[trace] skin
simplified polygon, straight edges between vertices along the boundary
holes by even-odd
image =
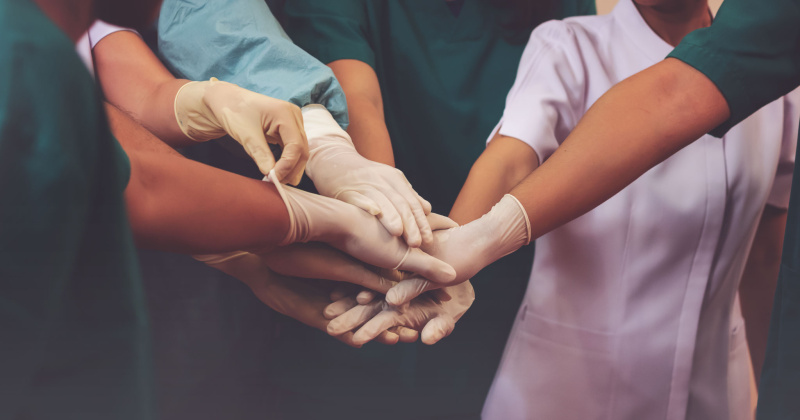
[[[286,236],[289,224],[288,211],[273,185],[220,170],[185,158],[161,142],[122,111],[108,104],[107,111],[112,130],[128,155],[131,163],[131,178],[125,192],[125,196],[129,219],[137,244],[142,247],[189,254],[217,253],[238,250],[265,250],[274,247]]]
[[[190,81],[183,79],[176,79],[165,67],[138,35],[129,31],[119,31],[109,35],[96,44],[92,51],[97,73],[97,77],[107,100],[130,115],[162,141],[173,147],[178,148],[196,144],[193,140],[185,136],[174,117],[174,99],[179,89]]]
[[[540,167],[540,159],[530,147],[516,138],[496,135],[473,167],[451,213],[451,218],[462,225],[483,216],[508,192],[518,198],[526,209],[535,238],[581,215],[615,194],[646,171],[723,122],[729,115],[727,104],[715,85],[696,70],[678,60],[668,59],[613,88],[594,105],[555,154]],[[768,326],[779,267],[787,210],[768,206],[762,216],[740,286],[740,297],[756,381],[760,376],[766,346]],[[635,5],[652,29],[663,39],[674,46],[692,30],[711,25],[706,0],[635,0]]]
[[[373,69],[366,63],[356,60],[347,59],[332,62],[328,64],[344,90],[348,106],[350,124],[347,130],[358,152],[368,159],[395,167],[391,141],[384,117],[383,102],[377,75]]]

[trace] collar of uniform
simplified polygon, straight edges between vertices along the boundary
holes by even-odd
[[[639,12],[632,0],[620,0],[611,13],[617,21],[631,41],[635,44],[651,59],[657,62],[663,60],[673,49],[673,47],[657,35],[649,26]]]

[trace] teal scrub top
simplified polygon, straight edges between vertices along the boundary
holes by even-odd
[[[290,102],[301,107],[311,104],[323,104],[343,128],[347,128],[348,120],[345,96],[331,70],[292,42],[263,0],[165,0],[162,5],[158,23],[158,48],[161,58],[176,76],[193,80],[207,80],[211,77],[234,83],[247,89]]]
[[[129,160],[111,134],[92,79],[75,52],[73,43],[29,0],[0,0],[0,210],[0,419],[152,419],[151,371],[148,326],[132,236],[126,214],[123,193],[130,174]]]
[[[287,29],[295,42],[326,64],[339,59],[356,59],[371,65],[378,75],[384,103],[385,116],[398,165],[421,195],[431,201],[435,211],[447,215],[473,164],[484,149],[486,138],[501,116],[527,37],[518,43],[503,26],[505,11],[484,0],[465,0],[457,15],[444,1],[293,0],[286,3]],[[361,349],[348,348],[321,333],[286,319],[279,329],[280,337],[273,345],[271,380],[287,393],[277,405],[277,418],[370,418],[409,419],[441,418],[478,419],[528,280],[533,251],[530,247],[496,262],[472,279],[478,298],[450,336],[434,346],[401,344],[391,347],[373,343]],[[562,1],[559,16],[594,13],[594,1]]]
[[[715,83],[727,101],[731,111],[731,117],[711,133],[719,136],[764,105],[795,89],[800,83],[800,0],[725,0],[712,26],[689,34],[669,56],[682,60],[702,72]],[[795,169],[780,271],[774,303],[765,362],[760,383],[757,418],[761,420],[795,419],[800,415],[800,173]]]

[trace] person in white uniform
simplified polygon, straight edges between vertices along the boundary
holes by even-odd
[[[788,204],[798,122],[798,91],[769,105],[731,130],[722,141],[707,135],[646,173],[637,181],[589,213],[539,238],[529,285],[483,412],[485,419],[618,419],[685,419],[689,403],[705,406],[699,419],[752,419],[749,394],[749,358],[736,293],[765,204],[784,210]],[[473,176],[501,178],[524,168],[528,172],[552,154],[591,105],[613,85],[663,59],[680,39],[663,39],[648,24],[642,14],[656,12],[641,0],[621,0],[610,15],[572,18],[544,24],[532,33],[502,118],[482,159],[491,159],[511,150],[530,159],[528,164],[508,165],[505,171],[490,173],[473,166]],[[467,183],[459,201],[466,204],[477,190]],[[690,9],[676,1],[661,0],[678,8]],[[706,1],[700,2],[707,17]]]
[[[485,419],[631,420],[650,419],[752,419],[749,391],[750,369],[743,325],[736,294],[757,231],[777,260],[789,197],[798,123],[798,91],[765,107],[727,133],[722,141],[707,135],[670,157],[594,210],[540,237],[527,291],[482,413]],[[532,33],[501,119],[484,152],[474,166],[450,216],[462,220],[476,220],[461,227],[436,234],[434,246],[422,248],[454,266],[460,281],[537,236],[536,220],[528,220],[518,200],[508,193],[554,153],[591,105],[613,85],[663,59],[689,31],[712,23],[706,0],[621,0],[611,15],[572,18],[544,23]],[[437,285],[403,281],[385,296],[388,303],[400,304]],[[359,325],[357,306],[331,323]],[[355,333],[361,335],[375,322],[369,321]],[[768,314],[770,300],[760,306]]]

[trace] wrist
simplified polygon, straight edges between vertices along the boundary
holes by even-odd
[[[524,208],[520,202],[512,195],[506,194],[485,216],[479,219],[479,223],[485,223],[486,232],[490,233],[489,237],[493,238],[491,247],[493,256],[493,261],[503,257],[530,243],[531,232],[530,223]]]
[[[215,83],[221,83],[215,77],[208,81],[192,81],[185,84],[176,92],[174,103],[174,113],[178,126],[185,136],[194,141],[199,142],[203,142],[217,138],[226,134],[214,116],[213,112],[206,103],[205,97],[208,87]]]

